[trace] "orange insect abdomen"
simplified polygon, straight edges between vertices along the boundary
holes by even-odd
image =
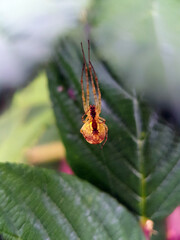
[[[92,122],[93,134],[98,134],[97,125],[97,123],[95,119],[93,119]]]
[[[81,132],[88,143],[89,142],[91,144],[97,144],[101,143],[104,139],[106,134],[105,127],[103,123],[97,122],[95,119],[90,122],[86,122],[83,126],[82,125]]]

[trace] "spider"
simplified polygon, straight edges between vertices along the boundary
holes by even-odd
[[[82,98],[83,106],[85,114],[82,117],[82,121],[84,124],[80,130],[81,133],[89,144],[98,144],[102,143],[102,147],[103,147],[107,140],[108,136],[108,128],[106,124],[105,125],[106,120],[99,116],[101,112],[101,93],[99,88],[98,79],[93,66],[90,60],[90,43],[88,39],[88,59],[89,63],[87,68],[87,66],[84,51],[83,46],[81,41],[81,47],[84,61],[82,71],[81,80]],[[89,71],[94,99],[95,105],[89,105],[89,80],[88,71]],[[85,69],[86,83],[86,100],[85,98],[85,94],[83,84],[83,77],[84,71]],[[95,82],[94,84],[93,73],[94,74]],[[87,117],[84,119],[85,115]],[[95,84],[96,82],[96,86],[95,88]]]

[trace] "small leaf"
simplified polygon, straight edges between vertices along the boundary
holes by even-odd
[[[127,210],[106,194],[99,191],[89,184],[78,179],[77,177],[63,174],[59,175],[52,171],[34,168],[22,165],[6,164],[1,163],[0,166],[0,234],[7,240],[58,240],[120,240],[130,240],[128,239],[139,240],[144,239],[141,230],[133,216]]]
[[[114,196],[134,212],[139,215],[154,219],[162,218],[168,215],[180,202],[180,176],[179,172],[180,164],[180,139],[175,130],[166,125],[153,110],[149,109],[148,105],[142,100],[141,96],[136,95],[134,89],[125,87],[124,81],[118,78],[116,74],[106,63],[101,61],[95,54],[92,48],[91,55],[92,59],[99,81],[102,97],[102,112],[101,116],[107,120],[106,122],[109,129],[109,133],[108,140],[102,151],[99,145],[89,145],[79,132],[82,125],[81,117],[84,113],[82,108],[81,95],[80,80],[82,65],[82,58],[80,50],[80,40],[77,36],[73,41],[68,38],[59,45],[55,59],[49,68],[48,73],[50,91],[56,117],[57,123],[67,150],[67,158],[74,172],[79,176],[89,181]],[[73,90],[75,98],[72,98],[69,94],[69,89]],[[63,91],[58,92],[59,85]]]

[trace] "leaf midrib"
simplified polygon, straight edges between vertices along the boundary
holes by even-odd
[[[136,125],[136,129],[137,139],[138,139],[136,143],[137,149],[137,156],[139,164],[139,172],[141,173],[140,182],[140,194],[141,196],[139,204],[140,210],[140,214],[142,217],[146,217],[146,182],[144,166],[144,159],[143,152],[145,138],[142,141],[141,136],[142,131],[141,120],[142,122],[141,117],[140,111],[139,104],[137,99],[134,99],[133,102],[134,117]]]

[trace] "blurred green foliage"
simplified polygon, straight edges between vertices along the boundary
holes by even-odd
[[[25,151],[29,148],[35,145],[39,144],[46,143],[52,140],[58,140],[59,138],[55,124],[53,114],[51,108],[51,104],[49,100],[49,96],[47,86],[46,76],[43,73],[40,75],[26,87],[16,92],[13,98],[11,106],[1,115],[0,120],[0,162],[26,162],[25,155]]]

